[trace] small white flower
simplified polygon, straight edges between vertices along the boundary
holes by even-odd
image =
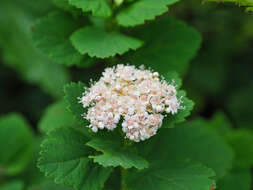
[[[121,89],[121,85],[120,84],[116,84],[115,88],[116,90],[120,90]]]
[[[169,84],[165,81],[159,78],[159,73],[146,70],[143,66],[138,69],[134,66],[117,65],[116,67],[105,69],[102,76],[98,82],[92,84],[90,88],[85,90],[82,97],[80,97],[80,103],[82,103],[83,107],[88,107],[88,112],[82,115],[84,118],[90,121],[90,127],[93,132],[104,129],[112,130],[116,128],[122,117],[122,129],[128,139],[137,142],[145,140],[156,134],[158,129],[162,126],[163,117],[169,114],[176,114],[179,109],[183,109],[182,102],[182,97],[177,98],[177,92],[174,84]]]
[[[98,128],[96,127],[92,127],[92,131],[96,133],[98,130]]]
[[[158,77],[159,75],[159,73],[158,72],[154,72],[153,75],[154,77]]]
[[[156,111],[159,112],[163,111],[163,107],[159,105],[157,106],[156,107]]]
[[[99,122],[98,125],[99,129],[104,129],[104,124],[101,122]]]

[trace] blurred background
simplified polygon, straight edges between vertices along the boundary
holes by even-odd
[[[250,147],[249,165],[252,166],[253,146],[252,130],[253,126],[253,79],[252,75],[253,71],[252,61],[253,57],[253,14],[245,12],[244,8],[229,4],[203,3],[197,0],[185,0],[171,6],[165,16],[169,15],[185,22],[196,29],[202,35],[202,45],[197,55],[191,62],[187,71],[183,76],[183,88],[187,91],[189,98],[195,102],[195,107],[189,119],[190,121],[197,118],[202,117],[209,120],[211,125],[218,124],[230,125],[234,128],[250,129],[251,134],[238,133],[243,138],[238,138],[238,142],[248,136],[249,138],[242,143],[239,149],[245,148],[245,144]],[[31,126],[34,132],[39,134],[38,123],[48,106],[62,98],[63,94],[63,85],[71,81],[83,81],[88,83],[91,77],[96,80],[107,65],[105,60],[96,59],[83,65],[68,67],[52,62],[38,50],[34,46],[30,33],[33,29],[33,24],[36,19],[47,14],[51,10],[58,9],[53,2],[58,0],[38,0],[34,1],[22,0],[1,0],[0,5],[0,116],[13,112],[21,113]],[[15,174],[19,174],[18,179],[25,181],[26,187],[42,178],[35,166],[37,155],[33,156],[27,167],[23,168],[23,173],[16,172],[13,176],[5,178],[15,179]],[[229,186],[236,177],[233,173],[220,183],[224,185],[225,189],[231,189]],[[34,141],[35,152],[38,153],[40,137]],[[41,188],[53,190],[55,186],[51,183]],[[250,170],[247,170],[245,180],[251,181]],[[225,113],[226,119],[221,116],[216,113]],[[0,167],[0,184],[2,179]],[[245,155],[241,154],[242,162]],[[1,135],[5,135],[0,133],[0,144],[1,142]],[[0,161],[2,156],[0,151]],[[116,62],[113,59],[109,61]]]

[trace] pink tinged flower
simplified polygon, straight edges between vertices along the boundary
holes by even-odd
[[[122,129],[128,139],[138,142],[147,139],[156,134],[158,129],[161,127],[164,116],[177,113],[179,109],[182,109],[182,96],[179,100],[176,96],[177,93],[174,84],[169,84],[159,78],[159,73],[144,69],[144,67],[138,69],[134,66],[117,65],[116,67],[108,68],[103,72],[103,75],[98,82],[92,84],[90,88],[85,90],[82,97],[80,98],[80,102],[84,107],[88,107],[87,114],[83,114],[84,119],[90,121],[90,127],[93,132],[106,129],[108,130],[112,130],[116,128],[118,123],[123,119],[122,125]]]

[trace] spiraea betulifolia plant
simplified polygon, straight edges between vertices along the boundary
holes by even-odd
[[[216,110],[211,118],[205,119],[195,113],[190,119],[195,104],[199,110],[201,98],[195,102],[188,97],[186,89],[192,92],[196,88],[195,93],[216,93],[222,85],[219,76],[212,78],[215,65],[203,73],[198,65],[189,75],[197,71],[183,87],[182,79],[186,77],[190,66],[190,62],[197,54],[203,41],[200,32],[179,18],[177,11],[169,12],[178,5],[179,12],[189,9],[188,4],[178,0],[53,0],[30,2],[26,0],[17,0],[13,2],[4,0],[0,5],[0,43],[4,44],[2,53],[4,62],[18,73],[25,82],[39,86],[45,94],[49,94],[54,99],[44,104],[50,104],[43,112],[42,117],[38,117],[38,130],[36,134],[22,115],[15,113],[0,116],[0,190],[69,190],[213,190],[250,190],[251,176],[250,168],[253,164],[253,132],[249,129],[234,129],[234,125],[225,113]],[[244,106],[238,105],[232,96],[228,105],[232,107],[227,115],[235,115],[235,122],[248,124],[234,110],[243,110]],[[44,105],[41,97],[35,94],[38,113],[30,113],[35,117],[41,114]],[[202,55],[211,59],[221,41],[217,40],[212,48],[205,47],[209,53]],[[251,9],[253,4],[248,0],[235,2]],[[204,23],[200,21],[192,24],[201,28]],[[203,36],[210,34],[203,29]],[[244,96],[249,99],[246,90]],[[223,54],[218,56],[223,61]]]

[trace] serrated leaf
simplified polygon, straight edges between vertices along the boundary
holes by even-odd
[[[203,163],[205,165],[215,171],[217,179],[222,178],[228,170],[232,168],[233,156],[233,151],[222,138],[215,132],[211,130],[207,127],[203,125],[199,126],[198,123],[193,122],[189,123],[185,123],[171,129],[167,129],[161,128],[158,134],[151,138],[149,141],[140,143],[139,145],[139,151],[141,151],[143,156],[149,160],[170,159],[176,160],[181,159],[188,159]]]
[[[253,133],[251,130],[243,129],[239,129],[241,130],[236,130],[229,132],[225,138],[228,143],[233,149],[235,153],[234,166],[234,168],[239,169],[248,169],[252,167],[253,165]]]
[[[11,182],[10,182],[1,186],[0,185],[0,190],[22,190],[24,186],[22,182],[20,181],[13,181]]]
[[[122,34],[118,32],[106,32],[103,28],[91,26],[87,27],[85,27],[78,30],[71,36],[71,39],[72,43],[77,50],[82,54],[87,54],[92,57],[104,58],[114,56],[117,54],[122,54],[130,50],[135,50],[139,48],[142,44],[143,43],[139,40]]]
[[[74,6],[78,8],[82,9],[83,12],[87,12],[91,11],[94,16],[105,17],[110,17],[112,13],[111,9],[107,1],[105,0],[69,0],[69,3]]]
[[[83,57],[82,56],[71,44],[69,38],[71,34],[83,24],[80,20],[74,19],[69,15],[62,13],[58,12],[54,12],[43,18],[39,19],[35,22],[34,27],[32,34],[35,45],[43,52],[48,55],[48,56],[52,61],[69,66],[80,63]]]
[[[172,18],[165,18],[150,24],[148,24],[138,29],[134,30],[132,34],[139,39],[143,40],[145,42],[144,46],[135,52],[129,53],[123,58],[124,62],[133,64],[138,65],[144,65],[153,69],[158,72],[162,75],[166,76],[166,73],[170,71],[174,71],[181,75],[185,74],[189,66],[189,62],[195,55],[200,46],[201,39],[200,35],[196,30],[182,22]]]
[[[21,115],[14,113],[0,117],[0,122],[0,170],[6,175],[14,175],[18,174],[24,170],[27,166],[30,160],[32,154],[33,149],[32,145],[34,141],[34,135],[29,125],[25,119]]]
[[[44,172],[47,177],[54,178],[54,181],[58,184],[63,184],[74,187],[75,190],[85,190],[89,189],[100,190],[105,182],[109,176],[111,172],[111,168],[103,168],[100,166],[92,163],[92,160],[87,157],[91,152],[91,148],[84,145],[90,139],[79,131],[69,127],[70,128],[62,128],[52,131],[50,135],[46,138],[42,144],[41,156],[38,162],[38,166],[42,172]]]
[[[180,0],[155,0],[157,1],[149,0],[140,0],[133,3],[133,4],[126,8],[121,11],[120,12],[116,17],[116,19],[120,25],[127,27],[129,26],[133,26],[141,24],[144,24],[146,20],[151,20],[155,19],[155,17],[164,13],[168,11],[168,7],[166,7],[175,3]]]
[[[218,182],[217,186],[219,190],[251,190],[251,178],[252,180],[251,171],[249,170],[241,170],[243,171],[239,171],[231,172],[225,176]]]
[[[64,88],[65,97],[64,98],[67,104],[67,107],[68,109],[81,124],[87,124],[87,122],[82,116],[85,111],[85,107],[84,109],[81,103],[79,103],[79,99],[82,95],[84,91],[85,86],[82,82],[74,83],[72,81],[72,83],[65,85]]]
[[[45,112],[45,113],[39,122],[38,126],[41,132],[46,133],[48,133],[53,130],[64,126],[72,126],[77,123],[76,122],[73,115],[67,110],[67,105],[66,101],[62,100],[56,102],[48,107]]]
[[[170,71],[168,72],[166,72],[165,75],[161,75],[163,76],[167,83],[172,84],[174,85],[177,90],[180,89],[181,85],[182,87],[182,80],[176,72]]]
[[[168,115],[165,119],[164,117],[163,123],[163,127],[168,128],[172,128],[175,124],[180,123],[186,120],[186,116],[187,118],[190,114],[194,106],[194,102],[191,100],[187,98],[186,93],[185,91],[179,90],[177,96],[179,100],[182,96],[182,102],[181,107],[182,105],[183,109],[180,109],[177,113],[173,115]]]
[[[213,171],[199,164],[188,162],[166,160],[160,161],[149,168],[144,170],[138,171],[127,171],[123,179],[127,189],[132,190],[138,190],[142,189],[149,190],[180,190],[184,189],[195,190],[210,190],[210,188],[215,182],[210,178],[215,175]]]
[[[95,149],[98,151],[102,152],[103,154],[93,156],[89,156],[89,158],[92,158],[95,163],[98,163],[105,167],[113,166],[114,167],[120,166],[126,169],[133,167],[137,168],[138,169],[142,169],[147,168],[149,164],[148,163],[145,159],[141,157],[130,148],[123,148],[121,142],[120,144],[120,139],[116,141],[116,139],[100,138],[95,138],[85,144],[86,145]]]

